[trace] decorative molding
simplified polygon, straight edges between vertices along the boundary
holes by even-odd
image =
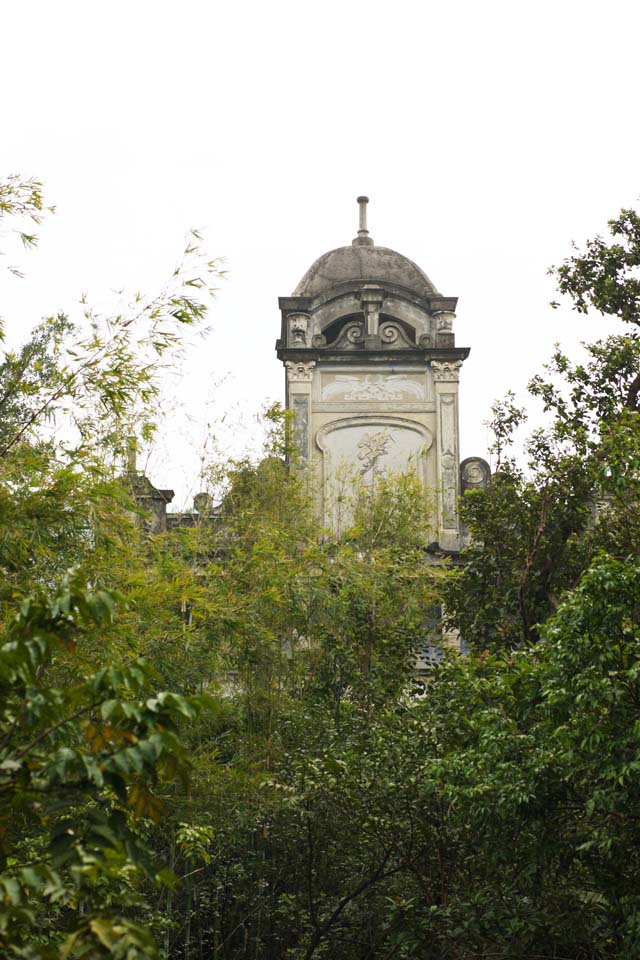
[[[352,321],[343,326],[332,346],[344,349],[351,349],[355,347],[359,347],[364,342],[364,323],[361,321]]]
[[[388,322],[380,326],[380,335],[383,342],[391,344],[397,342],[400,335],[400,331],[397,325]]]
[[[316,365],[316,361],[312,360],[308,361],[293,361],[289,360],[285,362],[287,370],[287,378],[289,383],[304,382],[310,382],[313,377],[313,371]]]
[[[458,382],[460,371],[462,364],[462,360],[446,361],[431,360],[431,364],[435,382]]]
[[[415,345],[410,339],[400,324],[392,321],[386,320],[378,324],[377,319],[374,325],[376,331],[373,335],[367,332],[368,324],[359,319],[349,321],[344,325],[330,346],[340,349],[349,349],[366,347],[372,337],[379,337],[378,347],[397,349],[415,349]],[[326,339],[322,345],[313,338],[313,346],[320,346],[326,344]]]
[[[350,343],[357,344],[362,342],[364,338],[364,329],[363,324],[357,322],[348,325],[344,330],[344,334],[346,338]]]
[[[379,414],[370,414],[343,418],[329,422],[320,428],[315,435],[315,443],[322,453],[326,453],[326,439],[329,434],[338,430],[349,429],[360,426],[369,427],[395,428],[415,432],[423,438],[422,452],[424,456],[432,446],[434,438],[432,431],[421,423],[405,418]]]
[[[402,327],[396,323],[388,321],[384,321],[380,326],[380,335],[383,347],[388,346],[407,348],[414,348],[415,345],[411,341]]]

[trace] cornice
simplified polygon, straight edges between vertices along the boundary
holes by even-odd
[[[463,361],[469,356],[471,347],[417,347],[410,349],[395,350],[390,348],[380,349],[360,349],[338,350],[327,348],[282,348],[282,340],[277,340],[276,345],[277,357],[282,361],[305,361],[350,363],[355,364],[373,361],[377,363],[403,362],[456,361]]]

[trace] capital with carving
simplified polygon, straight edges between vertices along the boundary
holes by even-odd
[[[460,370],[462,366],[462,361],[458,360],[448,361],[431,360],[431,364],[435,382],[458,382]]]
[[[302,382],[311,382],[313,375],[313,370],[316,364],[315,360],[305,361],[289,361],[284,362],[287,369],[287,378],[289,383]]]

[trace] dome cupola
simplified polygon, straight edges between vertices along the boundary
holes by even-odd
[[[320,256],[306,272],[290,297],[279,298],[283,320],[282,337],[278,344],[279,357],[285,348],[321,350],[326,353],[347,350],[419,350],[454,347],[453,323],[457,299],[442,296],[427,275],[415,262],[390,248],[376,245],[367,227],[367,196],[360,196],[357,201],[359,206],[359,229],[351,244],[334,249]]]
[[[337,248],[326,253],[315,261],[298,284],[292,296],[317,298],[343,284],[355,283],[388,284],[399,287],[424,299],[440,295],[426,274],[410,259],[387,247],[376,246],[367,229],[367,197],[361,196],[358,200],[360,211],[360,228],[351,245]]]

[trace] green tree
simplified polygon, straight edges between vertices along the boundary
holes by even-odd
[[[140,910],[141,878],[172,884],[172,876],[149,853],[149,832],[164,810],[160,784],[178,776],[183,790],[190,764],[175,733],[193,720],[208,699],[164,691],[161,676],[143,657],[144,639],[135,630],[140,608],[154,605],[141,588],[149,556],[134,514],[139,513],[120,477],[122,453],[132,432],[150,437],[161,368],[172,360],[184,328],[200,326],[219,265],[204,258],[194,235],[168,286],[157,296],[135,295],[127,312],[111,316],[96,313],[86,304],[78,321],[60,316],[45,319],[18,352],[5,352],[1,362],[0,429],[0,769],[1,897],[0,942],[3,954],[30,957],[152,956],[156,952],[150,933],[133,919]],[[38,221],[44,205],[39,184],[12,178],[0,184],[0,221],[3,226],[23,216]],[[21,230],[22,242],[31,246],[35,238]]]
[[[497,407],[494,424],[502,462],[488,492],[468,495],[462,507],[473,538],[461,570],[440,577],[451,618],[471,649],[467,657],[446,656],[419,700],[409,694],[407,662],[393,657],[406,615],[407,634],[415,644],[441,583],[425,591],[424,556],[393,532],[411,530],[411,522],[388,525],[392,536],[368,542],[376,523],[358,523],[338,542],[325,537],[269,567],[278,552],[274,527],[261,545],[260,519],[269,513],[245,471],[234,505],[237,516],[248,503],[247,526],[234,534],[248,577],[235,580],[244,595],[256,583],[256,602],[240,631],[259,651],[267,634],[275,643],[287,624],[295,624],[293,668],[287,673],[284,659],[269,660],[268,669],[239,646],[236,670],[248,670],[217,729],[228,747],[217,759],[225,771],[213,794],[210,776],[201,796],[216,796],[212,862],[201,869],[190,904],[198,903],[200,944],[231,957],[454,958],[631,957],[637,954],[636,826],[637,602],[637,422],[628,400],[638,368],[635,336],[615,336],[589,347],[585,364],[572,363],[557,350],[548,371],[531,384],[552,415],[550,426],[531,437],[526,471],[509,454],[509,442],[522,415],[512,401]],[[281,467],[272,463],[278,510],[295,503]],[[293,604],[284,603],[283,570],[293,572]],[[411,570],[422,576],[423,593],[412,593]],[[377,683],[377,657],[390,676]],[[230,583],[227,607],[239,602]],[[367,639],[372,636],[373,658],[367,662]],[[260,633],[268,610],[271,632]]]
[[[426,561],[425,544],[430,541],[430,503],[416,477],[380,477],[376,486],[353,487],[352,526],[340,538],[321,527],[315,515],[308,476],[286,465],[282,455],[291,455],[286,418],[276,409],[269,414],[274,426],[262,459],[256,466],[245,460],[227,465],[216,478],[223,492],[218,520],[157,537],[155,570],[161,570],[169,591],[178,577],[189,612],[185,644],[158,653],[175,684],[216,683],[224,695],[220,711],[192,732],[193,783],[190,797],[172,802],[175,820],[166,824],[165,843],[186,882],[165,905],[170,928],[164,941],[171,956],[197,957],[197,948],[248,956],[304,956],[306,950],[326,949],[336,924],[326,922],[336,909],[341,920],[347,905],[360,901],[362,876],[371,876],[375,888],[388,873],[373,842],[366,857],[362,834],[356,832],[329,870],[328,862],[348,819],[357,818],[364,802],[357,800],[365,775],[356,762],[359,751],[366,755],[380,716],[397,705],[413,686],[416,648],[430,638],[427,614],[438,601],[442,571]],[[211,830],[210,862],[190,869],[178,842],[180,822]],[[330,771],[344,762],[330,757],[333,750],[351,754],[351,771],[344,793]],[[321,875],[311,903],[306,895],[309,871]],[[304,780],[315,776],[313,788]],[[192,574],[185,577],[185,560]]]
[[[586,360],[576,364],[557,347],[544,373],[533,378],[528,386],[531,395],[542,400],[550,425],[533,433],[526,445],[526,469],[508,455],[515,431],[525,419],[524,411],[516,407],[512,398],[494,408],[494,429],[499,466],[488,491],[470,493],[462,502],[463,518],[473,537],[460,578],[452,581],[447,603],[452,619],[469,644],[488,649],[510,648],[537,640],[540,625],[553,613],[563,592],[574,587],[599,548],[621,557],[636,553],[638,540],[638,480],[640,461],[640,409],[638,405],[640,356],[637,265],[640,257],[640,217],[627,209],[610,224],[612,242],[597,238],[554,270],[561,293],[567,294],[580,314],[591,308],[624,321],[631,329],[585,346]]]
[[[30,231],[42,222],[45,213],[53,213],[54,207],[44,205],[43,184],[35,178],[26,179],[14,173],[0,180],[0,235],[6,235],[11,228],[21,242],[24,248],[33,248],[37,243],[37,235],[24,229],[28,225]],[[8,270],[16,276],[24,276],[16,266],[9,265]],[[16,225],[9,229],[9,222]],[[0,251],[4,256],[4,250]]]
[[[188,760],[175,734],[180,718],[195,719],[206,700],[155,691],[153,670],[139,657],[120,667],[110,664],[91,674],[77,674],[69,663],[68,673],[74,681],[61,688],[50,681],[62,657],[68,662],[83,643],[101,640],[114,615],[115,599],[108,591],[91,592],[80,573],[65,577],[56,591],[41,590],[24,599],[15,618],[7,625],[0,654],[1,749],[0,758],[0,886],[3,896],[0,908],[0,947],[20,957],[66,956],[103,956],[107,948],[117,956],[155,956],[154,940],[146,930],[121,913],[137,902],[135,879],[141,872],[162,883],[172,877],[153,864],[143,831],[134,828],[134,821],[145,816],[157,824],[164,807],[154,788],[158,778],[187,777]]]
[[[37,957],[155,956],[194,960],[216,955],[232,960],[473,960],[503,958],[594,960],[637,957],[640,922],[638,880],[638,601],[638,404],[637,281],[639,222],[628,210],[612,224],[613,242],[596,239],[557,270],[559,285],[581,312],[592,306],[629,323],[633,330],[590,345],[581,364],[559,351],[529,388],[550,413],[549,426],[529,438],[526,465],[517,464],[509,445],[525,417],[512,398],[495,407],[493,423],[500,465],[487,491],[466,495],[461,508],[472,537],[461,568],[440,567],[428,557],[430,503],[416,477],[377,477],[374,486],[353,485],[340,536],[321,528],[313,510],[314,490],[296,463],[287,417],[270,411],[271,433],[260,463],[242,459],[211,472],[219,503],[188,526],[146,537],[118,465],[130,436],[148,436],[158,367],[171,354],[181,328],[202,318],[204,281],[190,260],[159,299],[139,297],[126,316],[47,319],[22,349],[3,358],[0,495],[0,854],[0,947],[11,956]],[[443,592],[450,622],[461,630],[469,653],[445,653],[421,690],[413,679],[415,649],[434,638],[430,624]]]

